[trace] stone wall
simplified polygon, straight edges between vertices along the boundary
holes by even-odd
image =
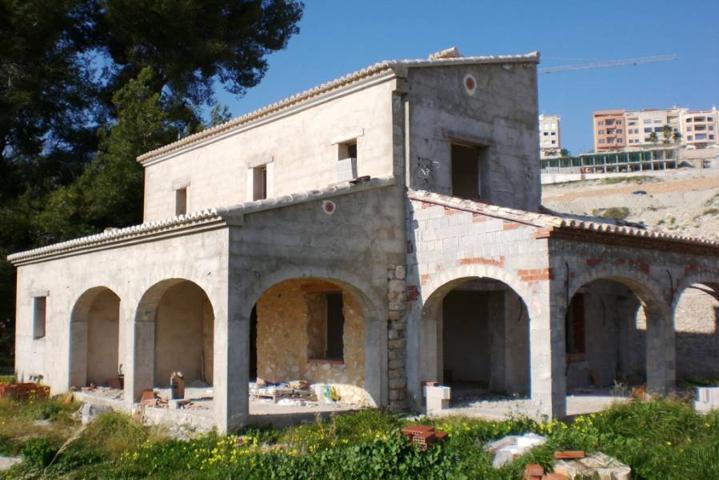
[[[679,379],[696,380],[719,380],[719,301],[709,294],[693,288],[689,288],[682,294],[677,305],[674,319],[676,332],[677,362],[677,374]],[[708,288],[700,285],[695,286],[702,288]]]
[[[258,376],[268,381],[279,382],[303,379],[315,383],[334,383],[364,386],[364,344],[365,340],[364,319],[359,303],[350,293],[343,292],[344,329],[343,334],[343,362],[309,358],[310,342],[310,316],[323,313],[311,308],[311,297],[317,293],[308,293],[308,287],[312,290],[313,280],[290,280],[277,285],[266,291],[257,303],[257,354]],[[319,335],[324,332],[314,332],[313,335]]]
[[[388,352],[388,363],[389,403],[390,409],[401,410],[406,407],[406,329],[405,303],[407,299],[406,284],[406,269],[404,265],[392,265],[387,268],[388,290],[387,294],[388,300],[388,320],[387,324]]]

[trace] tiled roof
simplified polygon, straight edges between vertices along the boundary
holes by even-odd
[[[231,207],[207,209],[161,220],[149,222],[124,228],[108,229],[104,232],[9,255],[7,259],[11,264],[19,265],[80,252],[104,248],[118,244],[123,244],[153,237],[175,235],[190,230],[199,231],[240,223],[243,215],[312,201],[331,198],[351,193],[394,185],[394,177],[378,177],[356,185],[346,183],[274,198],[242,203]]]
[[[482,64],[501,63],[537,63],[539,59],[538,51],[525,54],[514,55],[477,56],[436,58],[429,60],[395,60],[379,62],[341,77],[319,85],[223,123],[186,137],[139,156],[137,160],[142,163],[211,137],[217,136],[237,127],[243,126],[321,95],[338,90],[361,81],[387,74],[398,74],[402,69],[416,67],[448,65]]]
[[[631,237],[654,239],[710,247],[719,248],[719,242],[701,237],[675,235],[630,225],[621,225],[602,218],[593,218],[593,220],[585,220],[572,215],[554,212],[551,214],[513,209],[476,201],[462,199],[455,197],[424,191],[410,190],[409,197],[416,200],[486,215],[492,217],[499,218],[540,228],[573,230],[577,231],[605,233]]]

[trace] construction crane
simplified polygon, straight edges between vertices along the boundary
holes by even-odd
[[[583,64],[576,64],[542,68],[538,69],[539,73],[544,73],[549,74],[570,71],[585,70],[603,68],[613,68],[630,65],[634,66],[642,64],[672,61],[678,58],[678,54],[669,54],[665,55],[659,55],[643,57],[623,59],[613,60]]]

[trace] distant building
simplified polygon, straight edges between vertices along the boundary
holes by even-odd
[[[681,140],[684,145],[696,148],[704,148],[711,145],[719,145],[719,139],[717,133],[719,126],[719,113],[715,106],[712,110],[704,111],[685,111],[681,117],[680,121],[681,135]]]
[[[539,114],[539,121],[540,155],[541,159],[552,158],[561,156],[561,148],[562,150],[560,127],[561,117],[558,115],[549,115]]]
[[[594,148],[596,152],[603,152],[617,150],[623,150],[626,146],[625,110],[604,110],[595,112],[593,117],[594,137]]]
[[[686,108],[675,107],[667,109],[645,109],[636,111],[614,110],[606,110],[594,112],[593,119],[595,152],[644,150],[662,145],[678,145],[690,148],[705,148],[712,145],[719,145],[717,134],[719,127],[719,114],[715,108],[705,111],[691,111]]]

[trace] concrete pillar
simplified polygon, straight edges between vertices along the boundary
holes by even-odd
[[[508,394],[515,394],[524,395],[529,393],[529,367],[530,363],[529,354],[530,350],[529,341],[529,321],[523,300],[513,291],[507,291],[504,298],[505,306],[505,341],[506,349],[504,353],[505,357],[505,388]]]
[[[503,291],[491,291],[487,292],[488,302],[488,321],[490,358],[490,372],[489,387],[491,391],[498,392],[502,392],[506,391],[506,379],[505,356],[508,348],[512,347],[506,343],[506,320],[505,301],[506,293]]]
[[[675,332],[673,324],[673,316],[670,309],[653,306],[646,309],[647,323],[646,362],[647,387],[649,392],[659,394],[666,394],[674,390],[676,379],[676,363]]]
[[[535,406],[534,410],[541,416],[552,418],[562,418],[566,416],[566,363],[564,321],[565,310],[567,306],[563,295],[562,288],[558,281],[550,281],[541,286],[535,298],[535,302],[529,305],[530,325],[530,343],[531,399]],[[552,286],[550,297],[550,282]]]
[[[152,389],[154,385],[155,323],[155,308],[147,308],[138,312],[134,321],[130,320],[132,327],[128,330],[131,334],[126,337],[125,363],[123,361],[125,388],[124,395],[126,403],[130,404],[139,401],[143,390]]]
[[[222,434],[248,424],[249,418],[250,325],[251,301],[241,294],[241,280],[237,274],[230,272],[228,284],[218,289],[219,295],[215,307],[213,374],[213,394],[215,425]]]

